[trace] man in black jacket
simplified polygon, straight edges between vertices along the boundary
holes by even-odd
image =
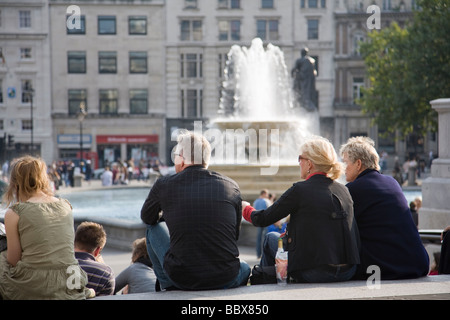
[[[141,218],[147,225],[147,248],[162,290],[173,287],[185,290],[198,290],[228,288],[246,284],[251,268],[244,262],[240,262],[237,243],[242,215],[242,201],[238,185],[232,179],[207,169],[211,151],[210,143],[202,136],[188,131],[178,136],[178,143],[175,149],[174,158],[176,174],[158,179],[150,191],[141,211]]]

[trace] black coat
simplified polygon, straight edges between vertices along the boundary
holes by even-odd
[[[184,289],[194,290],[215,288],[227,284],[237,277],[240,267],[239,254],[237,243],[242,215],[242,203],[240,191],[237,184],[233,180],[218,173],[207,170],[200,166],[191,166],[174,175],[159,178],[150,191],[141,211],[141,218],[147,224],[157,224],[159,217],[159,213],[163,210],[163,217],[167,225],[170,235],[170,247],[165,257],[164,264],[164,269],[170,278]]]
[[[352,196],[354,203],[355,219],[357,223],[361,241],[361,264],[358,272],[359,278],[365,278],[372,274],[367,272],[367,268],[372,265],[379,266],[381,273],[381,279],[394,279],[415,278],[427,275],[429,268],[429,258],[420,238],[417,228],[413,221],[408,203],[397,181],[389,176],[383,175],[375,170],[368,169],[362,172],[353,182],[346,184]]]
[[[292,274],[298,271],[304,270],[327,264],[359,264],[358,245],[358,233],[353,214],[353,203],[347,188],[343,185],[323,175],[315,175],[306,180],[296,183],[289,189],[271,206],[267,210],[253,211],[251,215],[252,223],[257,226],[268,226],[290,214],[290,221],[287,228],[288,246],[288,272]]]

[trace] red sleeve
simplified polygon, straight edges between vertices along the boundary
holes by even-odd
[[[246,206],[243,212],[243,218],[247,221],[251,223],[252,223],[251,218],[251,213],[256,210],[250,205],[249,205],[247,206]]]

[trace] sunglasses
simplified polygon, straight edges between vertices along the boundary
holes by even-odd
[[[302,159],[305,160],[310,160],[306,158],[301,155],[299,155],[298,160],[299,163]]]

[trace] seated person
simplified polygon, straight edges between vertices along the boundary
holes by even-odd
[[[359,262],[357,230],[353,215],[353,203],[348,189],[342,184],[336,181],[342,171],[342,164],[338,162],[336,151],[328,140],[318,137],[305,142],[300,149],[299,162],[302,181],[295,183],[273,204],[265,210],[255,210],[247,202],[243,202],[243,218],[257,226],[268,226],[290,214],[290,220],[286,231],[288,258],[288,276],[291,282],[334,282],[351,280],[356,270],[356,266]],[[266,235],[260,266],[274,266],[280,233],[271,232]]]
[[[101,225],[93,222],[82,222],[77,228],[75,234],[75,240],[74,244],[75,248],[75,256],[78,260],[79,264],[88,276],[88,282],[87,287],[95,290],[97,296],[106,295],[112,295],[115,287],[115,280],[112,268],[105,264],[100,254],[106,243],[106,233]]]
[[[381,174],[379,170],[379,157],[374,147],[373,141],[366,137],[355,137],[349,139],[347,143],[342,146],[340,152],[346,166],[345,173],[348,187],[354,203],[355,219],[357,223],[361,242],[360,256],[361,260],[356,277],[364,279],[368,277],[367,268],[372,265],[379,266],[381,273],[381,279],[385,280],[415,278],[427,275],[429,270],[429,257],[423,245],[416,226],[413,220],[408,203],[399,184],[393,177]]]
[[[120,273],[115,279],[115,288],[114,292],[115,294],[121,290],[123,294],[132,293],[155,292],[156,277],[152,268],[152,264],[148,255],[145,238],[141,238],[134,241],[131,259],[133,263]]]
[[[176,174],[162,177],[155,182],[141,210],[141,218],[147,225],[147,249],[162,290],[176,288],[184,290],[226,289],[246,284],[251,271],[249,265],[239,259],[239,250],[237,244],[242,216],[241,208],[242,202],[240,190],[235,181],[218,173],[207,169],[211,153],[211,146],[204,136],[195,133],[188,132],[179,134],[174,156]],[[162,210],[162,219],[159,218]]]
[[[7,250],[0,253],[0,300],[31,300],[52,299],[67,300],[93,298],[94,292],[86,287],[87,278],[74,256],[74,233],[72,208],[68,200],[55,197],[51,188],[47,172],[47,167],[41,159],[29,156],[25,156],[14,161],[11,167],[9,184],[3,198],[2,204],[8,207],[4,217],[7,240]]]

